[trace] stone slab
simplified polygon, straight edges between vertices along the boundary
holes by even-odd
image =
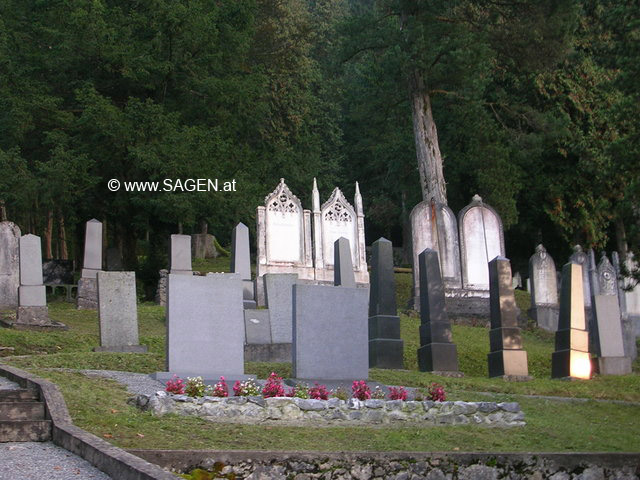
[[[0,307],[17,307],[19,303],[18,292],[18,288],[20,284],[19,273],[19,245],[20,231],[19,227],[12,222],[5,221],[0,223]]]
[[[241,279],[246,280],[251,280],[251,264],[249,242],[249,231],[247,226],[242,223],[238,223],[234,228],[232,232],[231,261],[231,272],[239,274]]]
[[[387,316],[393,316],[397,315],[395,279],[393,260],[393,248],[392,243],[384,238],[380,238],[372,244],[372,257],[371,261],[369,315],[372,317],[380,315]]]
[[[621,315],[619,307],[617,295],[594,295],[593,302],[597,327],[597,334],[598,356],[603,357],[625,357],[622,329]]]
[[[378,339],[400,339],[400,320],[398,316],[392,315],[376,315],[368,318],[369,331],[369,340]]]
[[[272,339],[274,343],[292,343],[293,301],[293,285],[298,281],[298,274],[264,274],[263,279],[266,305],[270,312]]]
[[[43,283],[49,285],[56,284],[65,284],[67,285],[74,284],[73,271],[73,262],[70,260],[65,260],[56,259],[52,260],[47,260],[42,263],[43,275]]]
[[[209,274],[205,276],[168,275],[167,327],[167,372],[184,377],[198,375],[217,380],[221,374],[228,378],[238,378],[244,375],[244,319],[242,299],[242,281],[238,274]]]
[[[403,357],[404,351],[404,343],[402,339],[388,338],[376,338],[369,341],[369,368],[396,369],[404,369],[404,361]]]
[[[106,252],[106,269],[109,271],[120,271],[124,270],[123,265],[123,260],[122,255],[118,247],[109,247]]]
[[[524,377],[528,376],[527,352],[523,350],[499,350],[501,351],[489,352],[488,357],[489,377],[505,376]]]
[[[632,373],[632,363],[630,358],[622,356],[624,357],[601,357],[597,359],[598,367],[598,372],[602,375],[624,375]]]
[[[555,341],[555,350],[561,350],[570,349],[585,352],[589,352],[589,334],[586,330],[572,329],[560,330],[556,332]]]
[[[102,347],[113,348],[125,346],[135,346],[139,345],[135,272],[108,272],[100,271],[97,277],[98,299],[98,309],[100,333],[100,342]]]
[[[356,284],[351,251],[349,240],[343,237],[339,237],[334,243],[334,285],[350,288],[355,288]]]
[[[431,372],[435,371],[442,372],[458,372],[457,349],[455,344],[451,343],[430,343],[419,348],[417,353],[418,357],[418,366],[420,371],[425,372]]]
[[[292,343],[273,343],[271,344],[248,344],[244,346],[245,362],[268,362],[291,363],[292,359]]]
[[[545,306],[537,305],[536,307],[528,310],[529,316],[535,320],[538,327],[550,332],[555,332],[558,330],[559,306]]]
[[[102,246],[103,238],[102,223],[96,219],[92,219],[86,223],[85,235],[84,254],[83,269],[98,270],[102,270]]]
[[[48,307],[46,306],[22,306],[18,307],[16,318],[16,324],[40,326],[49,326],[54,325],[57,327],[61,326],[64,327],[64,325],[57,322],[53,322],[49,317],[48,312]]]
[[[21,286],[30,286],[43,285],[42,264],[42,259],[41,242],[40,237],[30,234],[21,237],[19,242],[20,258],[20,282]]]
[[[270,318],[270,311],[266,309],[244,309],[245,335],[245,344],[268,344],[272,343],[271,325]]]
[[[44,285],[29,285],[25,286],[21,285],[19,288],[19,302],[20,306],[27,307],[46,306],[46,289]]]
[[[569,378],[581,378],[586,379],[590,378],[591,368],[591,360],[588,352],[584,352],[569,349],[565,350],[552,352],[552,378],[558,378],[562,379]]]
[[[169,260],[170,262],[169,267],[171,274],[178,274],[180,273],[188,275],[192,273],[191,246],[191,237],[187,235],[172,234],[170,237]]]
[[[76,300],[78,310],[79,309],[98,309],[97,292],[97,278],[91,278],[81,277],[78,282],[78,292]]]
[[[368,375],[368,290],[357,288],[305,285],[293,285],[293,376],[297,378],[319,378],[339,380],[350,379],[366,379]]]

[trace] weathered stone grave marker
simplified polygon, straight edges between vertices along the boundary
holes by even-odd
[[[77,309],[97,309],[97,282],[96,278],[98,271],[102,271],[102,247],[103,236],[102,223],[94,218],[86,223],[83,268],[81,272],[81,277],[78,282]]]
[[[18,226],[12,222],[4,221],[0,223],[0,308],[13,308],[17,307],[19,302],[18,295],[18,289],[20,284],[19,271],[19,248],[20,230]]]
[[[536,247],[536,253],[530,257],[529,264],[529,273],[531,281],[531,306],[529,313],[532,318],[536,320],[537,326],[551,332],[557,331],[558,327],[558,317],[559,313],[557,279],[555,263],[542,244]]]
[[[254,285],[251,279],[251,264],[249,244],[249,232],[247,226],[242,223],[238,223],[232,232],[231,265],[231,272],[239,274],[243,282],[243,304],[245,309],[256,309],[256,304],[254,293]]]

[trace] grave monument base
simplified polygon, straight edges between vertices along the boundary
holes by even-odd
[[[95,310],[98,308],[97,287],[97,282],[96,278],[91,278],[81,277],[78,282],[77,305],[77,309],[84,309]]]
[[[384,338],[377,338],[369,341],[369,368],[396,369],[404,369],[403,358],[403,351],[404,343],[402,339]]]
[[[451,343],[431,343],[418,348],[417,353],[419,370],[423,372],[458,372],[457,349],[455,344]]]
[[[528,377],[527,356],[527,352],[523,350],[499,350],[501,351],[489,352],[488,357],[489,377]]]
[[[589,353],[583,351],[569,350],[561,350],[552,353],[552,378],[569,380],[576,379],[586,379],[590,378],[591,363]]]
[[[536,306],[538,307],[528,309],[529,316],[535,320],[538,327],[549,332],[555,332],[558,330],[559,312],[559,307],[555,306]]]
[[[267,362],[290,363],[292,362],[292,343],[273,343],[269,344],[244,344],[244,357],[246,362]]]
[[[598,373],[601,375],[623,375],[632,373],[632,363],[630,358],[626,357],[599,357],[594,363]]]

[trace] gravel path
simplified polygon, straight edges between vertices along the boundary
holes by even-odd
[[[163,391],[165,387],[164,383],[158,381],[153,379],[147,374],[135,373],[118,371],[98,370],[80,370],[80,372],[88,376],[97,376],[109,378],[115,380],[120,383],[125,385],[130,393],[148,395],[152,395],[159,391]]]
[[[108,480],[112,478],[100,471],[81,458],[49,442],[22,442],[18,443],[0,443],[0,480],[33,479],[62,480],[78,479],[97,480]]]

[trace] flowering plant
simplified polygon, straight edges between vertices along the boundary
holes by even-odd
[[[446,400],[446,394],[443,386],[439,384],[434,382],[430,386],[428,390],[429,396],[432,401],[441,402]]]
[[[383,400],[385,397],[386,396],[384,391],[382,390],[380,386],[376,386],[374,390],[371,394],[371,398],[376,399]]]
[[[267,380],[267,382],[262,389],[262,394],[264,398],[279,397],[285,397],[285,391],[282,382],[283,379],[274,372],[272,372]]]
[[[185,386],[183,380],[176,375],[173,375],[172,379],[168,380],[166,383],[166,391],[173,394],[185,394]]]
[[[344,387],[341,386],[332,391],[332,396],[341,400],[342,400],[346,401],[348,397],[348,393]]]
[[[407,392],[404,387],[400,386],[401,387],[389,387],[389,396],[391,400],[399,400],[406,401],[407,399]]]
[[[189,377],[188,376],[184,394],[185,392],[188,396],[195,397],[200,397],[204,396],[207,388],[203,381],[202,377],[198,376],[199,377]]]
[[[311,399],[322,400],[328,400],[330,392],[327,389],[325,385],[320,385],[316,382],[314,387],[309,388],[308,392]]]
[[[244,382],[236,381],[233,387],[234,395],[237,396],[256,396],[260,395],[260,387],[256,384],[254,380],[250,379]]]
[[[352,385],[352,397],[361,400],[366,400],[371,398],[371,392],[369,387],[364,380],[359,381],[354,381]]]
[[[217,397],[228,397],[228,387],[226,383],[225,378],[224,376],[220,376],[220,381],[213,386],[212,392],[212,396]]]
[[[309,399],[310,397],[310,391],[308,385],[304,384],[305,383],[301,383],[297,385],[296,385],[291,393],[292,393],[292,397],[295,397],[303,399]]]

